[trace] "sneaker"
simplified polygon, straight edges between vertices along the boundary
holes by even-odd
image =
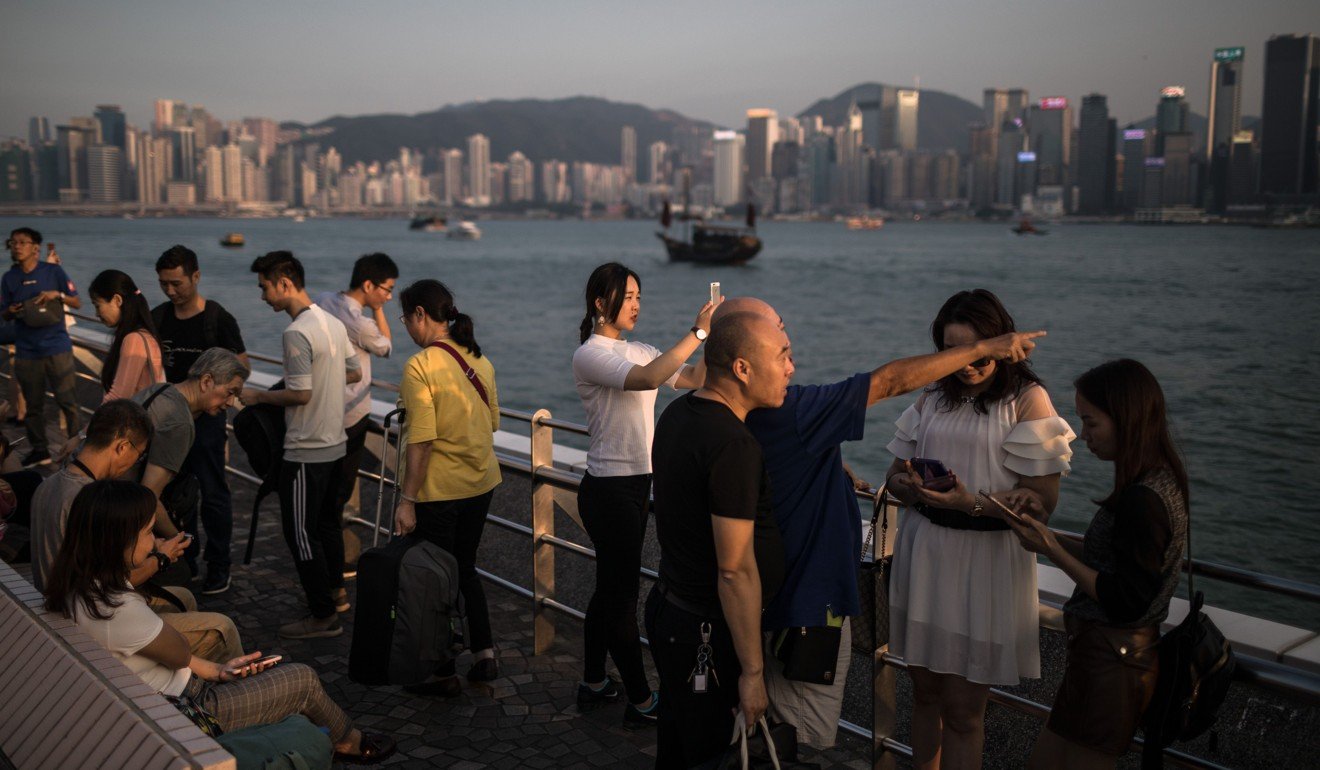
[[[231,583],[231,578],[228,570],[214,569],[208,569],[207,574],[200,591],[204,595],[216,595],[225,593],[230,589]]]
[[[658,707],[660,700],[659,692],[652,691],[651,696],[651,705],[643,710],[631,703],[626,705],[623,717],[624,728],[639,729],[655,726],[658,720]]]
[[[462,691],[462,684],[458,676],[451,675],[432,681],[427,681],[413,685],[404,685],[402,689],[410,694],[451,698],[459,696]]]
[[[309,615],[297,621],[281,626],[278,632],[279,638],[290,639],[303,639],[337,637],[343,633],[343,628],[336,614],[324,619],[319,619]]]
[[[349,610],[351,606],[348,597],[346,589],[342,587],[334,591],[333,596],[336,611],[341,613]]]
[[[468,680],[472,682],[483,682],[492,681],[500,677],[500,672],[498,662],[495,658],[483,658],[475,661],[467,674]]]
[[[343,753],[336,751],[333,758],[336,762],[352,765],[372,765],[381,763],[395,754],[397,748],[395,739],[384,734],[364,732],[361,737],[360,746],[360,753],[356,754]]]
[[[598,689],[594,689],[584,682],[579,682],[577,694],[577,704],[580,711],[586,711],[593,710],[606,704],[618,702],[622,694],[615,681],[607,676],[604,684]]]
[[[49,464],[51,457],[47,449],[34,449],[22,458],[21,464],[26,467],[44,464]]]

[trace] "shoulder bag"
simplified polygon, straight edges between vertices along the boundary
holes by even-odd
[[[889,642],[889,588],[888,573],[892,565],[893,555],[885,555],[888,529],[887,502],[887,483],[878,490],[873,500],[873,514],[870,528],[864,543],[858,567],[858,584],[860,608],[860,615],[852,620],[852,648],[855,653],[870,655]],[[877,527],[880,533],[879,557],[872,547]]]
[[[429,346],[444,350],[452,356],[485,405],[489,408],[490,402],[485,389],[473,368],[469,366],[458,351],[446,343],[438,340],[432,342]]]

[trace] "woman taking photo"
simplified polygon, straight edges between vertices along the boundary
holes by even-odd
[[[150,385],[165,382],[160,347],[148,304],[129,275],[114,269],[100,272],[90,284],[88,291],[100,322],[114,330],[114,336],[101,373],[101,383],[105,392],[102,403],[118,398],[130,398]]]
[[[502,479],[493,448],[493,434],[500,424],[494,368],[475,340],[472,317],[457,311],[451,291],[439,281],[428,279],[413,283],[399,294],[404,329],[421,349],[406,362],[400,386],[405,414],[406,461],[401,498],[395,512],[395,530],[399,535],[414,532],[453,555],[458,563],[461,593],[465,599],[470,646],[475,660],[467,675],[470,681],[491,681],[499,676],[486,597],[476,567],[476,556],[494,489]],[[415,693],[454,696],[462,689],[452,661],[427,682],[410,688]]]
[[[190,655],[188,643],[180,633],[160,619],[129,585],[130,572],[152,557],[155,541],[152,529],[156,500],[151,490],[133,481],[100,479],[87,485],[73,500],[61,547],[46,582],[46,609],[73,620],[86,633],[101,644],[152,689],[166,696],[190,698],[212,715],[226,732],[254,725],[275,723],[292,714],[304,714],[312,723],[327,730],[338,761],[353,764],[375,764],[394,754],[395,742],[389,736],[362,733],[324,691],[314,670],[302,664],[262,662],[259,650],[219,664]]]
[[[1044,520],[1056,505],[1060,475],[1069,471],[1071,429],[1058,415],[1029,362],[1007,363],[981,359],[928,387],[897,421],[897,432],[887,448],[897,457],[888,471],[888,489],[907,506],[899,522],[891,578],[890,651],[906,660],[915,690],[911,737],[916,767],[980,768],[984,738],[984,712],[990,685],[1017,685],[1021,678],[1039,678],[1039,640],[1035,560],[1022,549],[995,506],[978,493],[983,490],[1020,511],[1028,498]],[[1015,331],[1014,321],[993,293],[981,289],[956,293],[941,308],[931,326],[934,345],[941,350]],[[950,474],[943,481],[923,482],[913,458],[939,462]]]
[[[1188,479],[1168,426],[1164,395],[1154,375],[1138,361],[1123,359],[1102,364],[1076,379],[1076,410],[1082,424],[1081,437],[1095,457],[1114,464],[1114,485],[1097,509],[1082,543],[1061,541],[1034,516],[1013,527],[1027,550],[1045,555],[1076,581],[1076,588],[1063,609],[1068,637],[1066,670],[1048,721],[1041,731],[1028,766],[1035,768],[1114,768],[1117,758],[1126,752],[1153,692],[1157,677],[1159,627],[1168,615],[1170,599],[1178,584],[1188,521]],[[1028,501],[1026,512],[1035,514],[1034,501]]]
[[[715,304],[707,302],[700,310],[693,325],[667,352],[643,343],[622,339],[634,329],[640,313],[641,293],[639,276],[627,267],[611,262],[594,269],[585,289],[585,314],[580,327],[580,345],[571,360],[576,386],[587,415],[590,440],[586,470],[578,492],[578,511],[597,553],[595,590],[587,608],[584,626],[584,676],[578,687],[578,707],[585,710],[620,699],[619,687],[606,675],[606,653],[615,660],[629,701],[623,714],[626,726],[655,725],[659,694],[652,691],[645,673],[636,618],[642,545],[646,530],[651,483],[651,449],[657,388],[662,384],[685,389],[702,387],[705,365],[684,365],[707,335]]]

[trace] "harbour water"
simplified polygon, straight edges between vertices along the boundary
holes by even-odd
[[[420,277],[439,277],[456,292],[459,309],[475,317],[478,340],[496,367],[501,404],[518,409],[550,408],[557,417],[584,422],[569,366],[584,308],[580,294],[590,269],[606,260],[622,260],[642,275],[644,309],[634,338],[665,348],[686,332],[714,279],[728,296],[752,294],[773,303],[788,323],[801,383],[833,381],[891,359],[932,350],[928,324],[945,297],[963,288],[986,287],[1000,295],[1020,327],[1049,330],[1033,359],[1061,414],[1075,426],[1070,380],[1092,365],[1121,355],[1143,360],[1162,381],[1192,478],[1195,556],[1314,583],[1320,581],[1320,394],[1320,241],[1315,232],[1219,227],[1157,227],[1063,224],[1044,237],[1017,237],[1004,224],[891,223],[876,232],[851,232],[831,223],[766,223],[759,229],[767,247],[749,266],[712,268],[668,263],[650,222],[482,221],[482,241],[459,242],[407,229],[403,221],[3,218],[0,228],[33,225],[56,244],[70,275],[83,288],[99,270],[115,266],[133,275],[152,304],[162,300],[152,266],[162,250],[177,242],[195,249],[202,260],[204,294],[222,302],[238,318],[250,350],[279,355],[279,333],[288,321],[262,304],[249,265],[254,256],[276,248],[290,249],[306,263],[311,292],[345,288],[353,259],[372,250],[389,253],[402,267],[401,285]],[[1072,475],[1064,480],[1055,523],[1080,532],[1111,482],[1111,471],[1076,442]],[[1209,582],[1205,586],[1210,603],[1314,629],[1320,628],[1320,606]],[[891,458],[885,450],[895,418],[912,400],[903,396],[870,409],[866,440],[846,446],[845,457],[865,478],[879,482]],[[411,348],[393,303],[388,310],[398,353],[376,365],[376,376],[394,381]],[[218,238],[232,229],[245,233],[246,248],[222,249]]]

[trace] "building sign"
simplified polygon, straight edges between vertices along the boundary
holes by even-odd
[[[1124,141],[1140,141],[1146,139],[1146,131],[1143,129],[1126,129],[1123,133]]]
[[[1020,163],[1030,163],[1036,161],[1037,157],[1035,152],[1025,151],[1017,153],[1017,161]]]
[[[1165,165],[1165,158],[1161,157],[1149,157],[1145,159],[1145,167],[1154,167],[1163,168]]]
[[[1161,89],[1161,96],[1165,98],[1181,98],[1185,97],[1185,87],[1181,86],[1169,86]]]
[[[1239,46],[1233,47],[1219,48],[1215,49],[1214,56],[1215,61],[1224,62],[1231,62],[1243,60],[1244,54],[1244,47]]]
[[[738,136],[738,132],[731,130],[715,130],[713,137],[713,141],[727,141],[736,140]]]
[[[1057,96],[1052,97],[1045,97],[1040,100],[1039,105],[1040,109],[1045,110],[1060,110],[1068,108],[1068,101],[1067,97]]]

